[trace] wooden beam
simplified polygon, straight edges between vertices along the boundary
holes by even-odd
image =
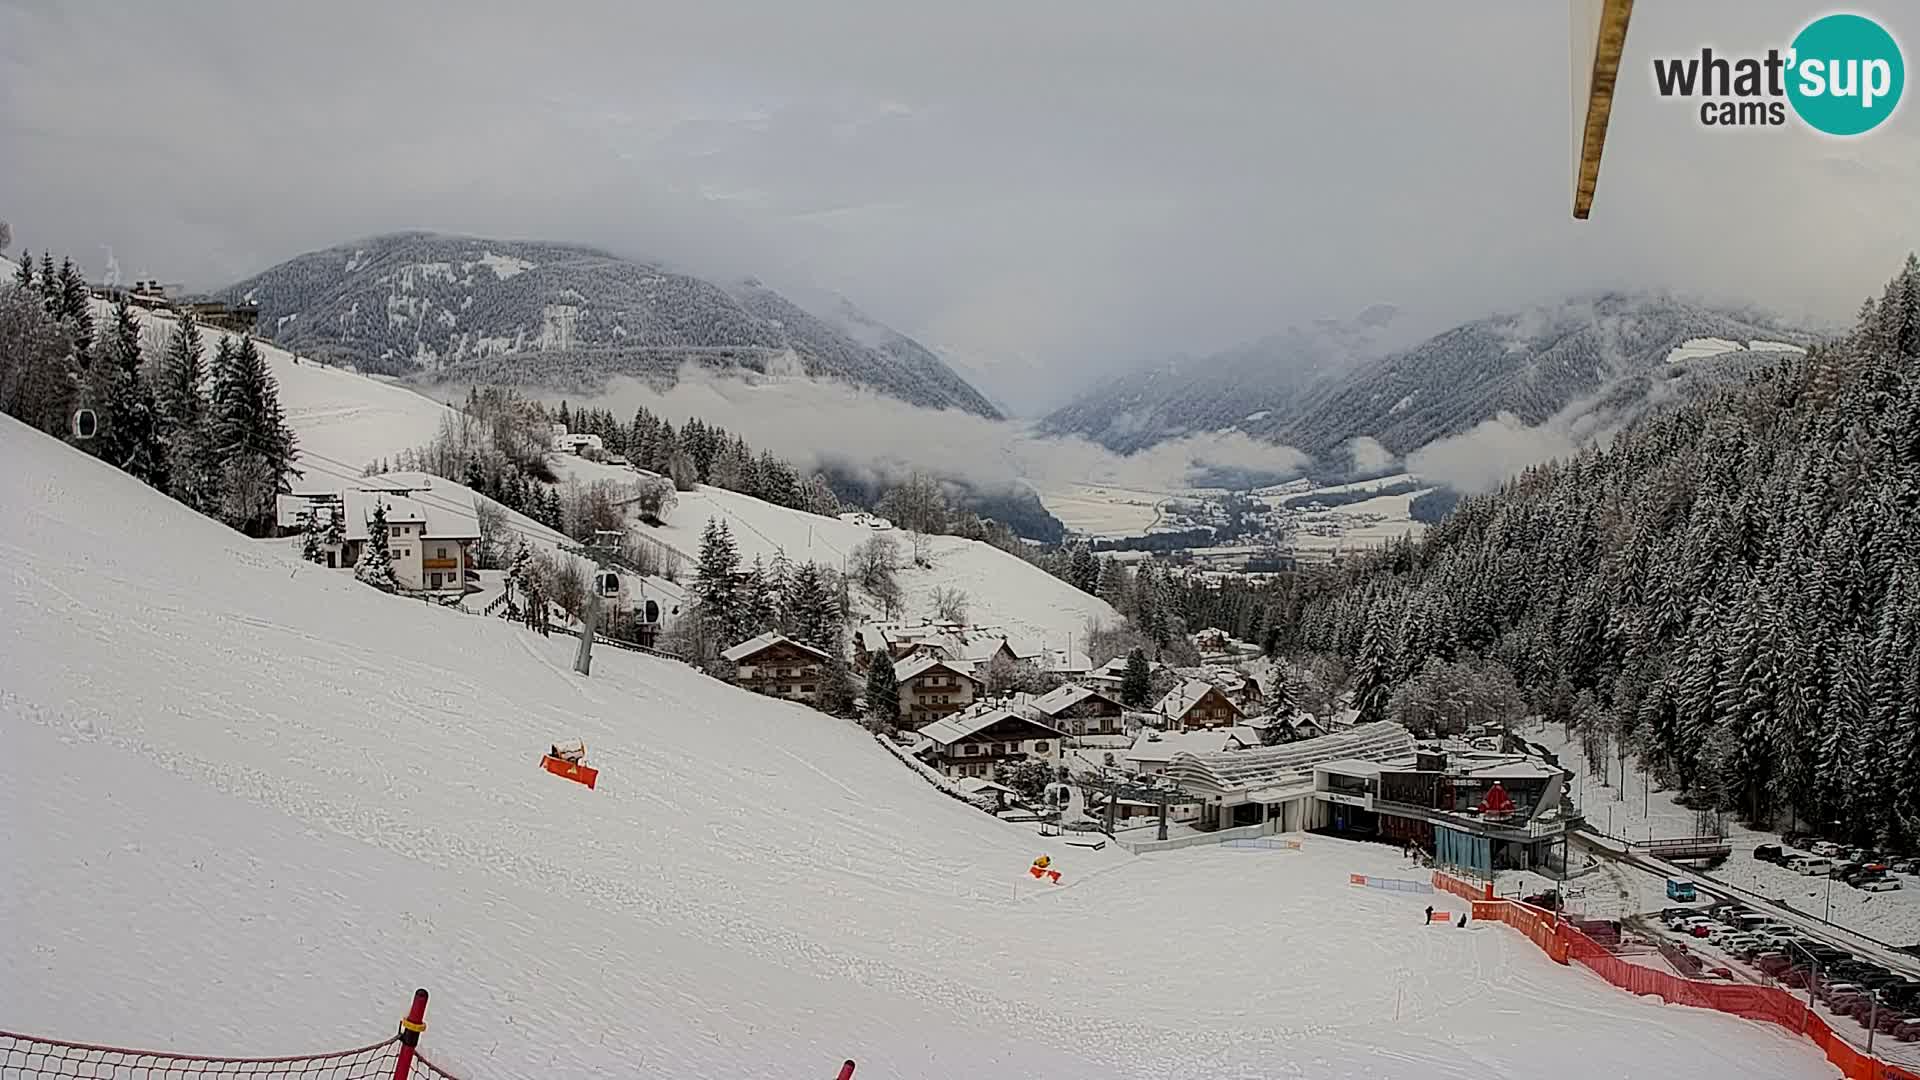
[[[1615,87],[1634,0],[1602,0],[1591,64],[1586,80],[1587,88],[1577,161],[1573,214],[1576,219],[1585,220],[1589,217],[1609,122]],[[1577,35],[1587,32],[1576,12],[1572,31]]]

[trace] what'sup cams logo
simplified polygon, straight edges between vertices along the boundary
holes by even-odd
[[[1896,109],[1904,88],[1904,65],[1899,45],[1888,31],[1874,20],[1855,14],[1831,14],[1815,20],[1800,30],[1786,50],[1769,49],[1764,56],[1727,57],[1704,47],[1697,57],[1657,58],[1652,62],[1656,90],[1662,98],[1699,99],[1699,123],[1711,127],[1785,126],[1790,109],[1807,126],[1831,136],[1859,136],[1881,125]]]

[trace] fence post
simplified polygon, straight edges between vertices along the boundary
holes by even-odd
[[[408,1080],[419,1037],[425,1029],[424,1016],[428,1000],[428,991],[422,988],[415,991],[408,1013],[401,1022],[398,1037],[400,1047],[394,1070],[394,1080]]]

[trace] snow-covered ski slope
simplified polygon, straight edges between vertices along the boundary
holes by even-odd
[[[404,386],[298,358],[264,340],[256,339],[279,385],[280,397],[288,422],[298,436],[303,489],[353,482],[368,462],[428,443],[452,409]],[[937,587],[958,588],[970,594],[972,622],[1000,627],[1048,650],[1084,649],[1087,621],[1116,622],[1112,607],[987,544],[950,537],[933,538],[934,565],[930,569],[908,568],[899,575],[908,617],[933,615],[932,592]],[[679,495],[679,507],[665,528],[644,530],[690,559],[698,554],[700,530],[710,515],[728,519],[745,560],[784,549],[789,557],[837,566],[872,530],[830,518],[807,514],[720,489],[705,488]],[[587,480],[606,478],[625,483],[636,479],[632,471],[556,454],[555,463]],[[511,525],[539,547],[565,539],[516,513]],[[142,312],[155,356],[174,324],[170,316]],[[110,317],[111,306],[96,302],[96,320]],[[466,490],[448,481],[445,498]],[[210,350],[219,334],[203,329]],[[907,552],[905,533],[891,533]]]
[[[927,537],[930,567],[904,566],[896,576],[903,593],[904,618],[934,617],[934,589],[958,589],[968,594],[971,623],[995,627],[1043,649],[1084,651],[1088,622],[1116,623],[1120,617],[1107,602],[1079,590],[1027,562],[984,543],[951,536]],[[640,526],[643,533],[684,555],[690,572],[708,518],[727,521],[743,560],[771,559],[780,551],[790,560],[816,562],[839,570],[855,550],[877,535],[892,538],[903,562],[911,563],[912,547],[908,533],[897,529],[878,531],[863,525],[786,508],[738,493],[703,485],[691,492],[679,493],[676,507],[663,527]],[[555,458],[559,466],[584,480],[632,478],[627,470],[562,455]],[[878,618],[878,606],[856,592],[855,601]]]
[[[1577,970],[1558,967],[1505,927],[1423,928],[1416,900],[1345,886],[1346,872],[1396,873],[1392,852],[1311,838],[1303,854],[1197,849],[1144,857],[1066,849],[940,796],[853,725],[731,689],[674,663],[602,649],[590,680],[568,671],[572,642],[390,596],[227,532],[64,445],[0,417],[0,550],[8,585],[0,599],[0,815],[6,823],[5,889],[0,889],[0,1026],[87,1041],[257,1055],[335,1048],[385,1034],[415,984],[435,991],[425,1043],[437,1061],[472,1078],[638,1075],[786,1079],[827,1075],[849,1055],[863,1078],[1362,1077],[1449,1080],[1495,1076],[1820,1078],[1831,1074],[1808,1046],[1763,1026],[1625,996]],[[602,784],[592,792],[538,770],[539,751],[568,736],[585,739]],[[1044,849],[1064,872],[1064,886],[1041,887],[1021,872]]]

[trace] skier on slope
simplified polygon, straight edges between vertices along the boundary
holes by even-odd
[[[1426,923],[1430,925],[1434,914],[1434,908],[1430,905],[1425,908]]]

